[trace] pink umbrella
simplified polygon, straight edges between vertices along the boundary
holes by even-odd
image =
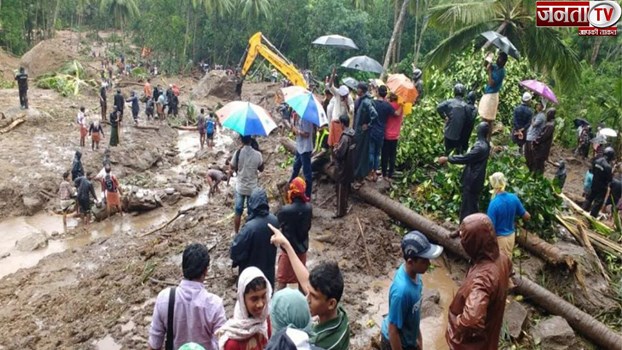
[[[520,81],[520,85],[529,90],[539,95],[556,104],[559,103],[554,93],[551,88],[544,83],[536,80],[526,80],[521,82]]]

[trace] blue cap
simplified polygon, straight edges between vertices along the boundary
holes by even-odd
[[[403,237],[401,244],[401,247],[404,259],[422,258],[429,259],[434,259],[441,255],[443,251],[443,247],[435,244],[431,244],[425,236],[420,231],[412,231]]]

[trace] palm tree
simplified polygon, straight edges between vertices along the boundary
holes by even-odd
[[[135,0],[101,0],[100,5],[100,12],[104,13],[108,13],[112,16],[113,22],[115,27],[119,29],[123,29],[129,19],[134,18],[139,16],[139,10]]]
[[[549,74],[564,85],[571,86],[578,81],[580,70],[580,64],[577,54],[562,39],[561,33],[557,30],[545,27],[536,27],[534,15],[535,9],[535,0],[487,0],[481,1],[467,0],[457,1],[453,0],[430,8],[430,21],[432,25],[443,28],[450,28],[450,36],[441,42],[427,57],[429,63],[444,66],[449,62],[452,52],[466,48],[481,33],[488,30],[494,30],[506,36],[538,71]]]
[[[192,0],[192,4],[195,9],[201,6],[203,6],[207,15],[215,14],[220,16],[231,13],[233,9],[235,4],[232,0]]]
[[[242,16],[247,18],[270,17],[270,12],[272,5],[271,0],[240,0],[240,4],[242,7]]]

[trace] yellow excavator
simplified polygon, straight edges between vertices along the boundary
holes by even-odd
[[[257,32],[249,39],[249,43],[240,63],[241,68],[240,73],[240,79],[236,88],[241,93],[241,85],[245,77],[258,55],[260,55],[270,63],[294,85],[308,88],[308,84],[303,75],[295,66],[292,62],[287,59],[267,38],[263,36],[261,32]]]

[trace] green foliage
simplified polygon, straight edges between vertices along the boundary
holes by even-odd
[[[93,80],[86,79],[86,74],[82,65],[77,61],[71,61],[66,64],[56,73],[49,73],[38,78],[36,82],[36,86],[43,89],[51,89],[55,90],[65,97],[79,94],[81,88],[97,88],[97,83]]]
[[[404,175],[391,194],[416,211],[422,212],[442,220],[457,222],[461,200],[461,186],[460,179],[463,167],[451,165],[443,167],[437,166],[436,159],[444,153],[443,138],[444,121],[436,111],[437,104],[453,94],[453,85],[459,81],[471,88],[477,88],[479,81],[484,81],[483,68],[471,63],[473,54],[469,51],[454,56],[453,63],[448,69],[440,70],[433,68],[426,70],[424,88],[425,94],[420,104],[413,109],[413,113],[404,120],[398,152],[398,163],[407,165]],[[532,220],[526,223],[527,228],[546,237],[550,234],[556,211],[561,208],[561,201],[555,193],[552,183],[546,178],[530,174],[524,163],[524,158],[517,155],[518,149],[504,147],[489,158],[487,172],[488,176],[499,171],[505,174],[509,182],[507,190],[517,194],[521,199],[525,207],[532,215]],[[501,95],[500,112],[500,117],[508,122],[511,117],[511,112],[520,100],[520,93],[517,82],[530,74],[527,62],[515,62],[507,67],[508,73]],[[480,198],[480,210],[485,210],[491,200],[487,180]],[[504,144],[501,139],[494,137],[493,144]]]

